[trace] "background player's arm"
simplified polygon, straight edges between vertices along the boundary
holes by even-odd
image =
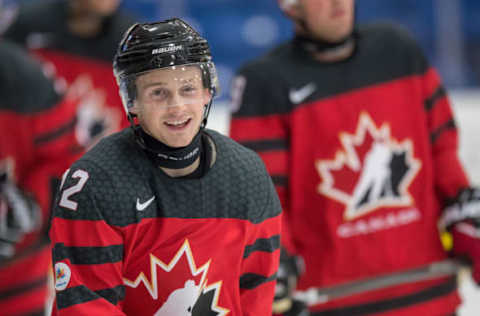
[[[255,71],[251,68],[246,68],[239,71],[234,83],[232,93],[232,116],[230,124],[230,136],[241,144],[257,152],[264,162],[274,184],[283,209],[282,220],[281,246],[285,255],[281,257],[280,267],[275,292],[274,310],[284,312],[292,307],[290,295],[297,278],[296,269],[290,269],[290,263],[297,260],[294,256],[295,248],[289,227],[289,203],[288,184],[289,162],[289,115],[284,110],[289,109],[287,95],[282,93],[281,87],[275,87],[269,76],[265,77],[265,72]]]
[[[451,232],[453,243],[452,254],[458,257],[465,257],[473,263],[473,271],[472,275],[475,281],[480,285],[480,190],[471,186],[458,154],[458,131],[449,99],[445,89],[442,84],[439,76],[435,69],[429,68],[423,77],[425,98],[424,103],[430,135],[430,139],[437,192],[443,207],[443,212],[440,222],[440,227]]]
[[[240,293],[241,299],[242,315],[246,316],[263,315],[271,315],[272,303],[274,295],[276,276],[279,264],[280,248],[281,214],[281,207],[272,184],[265,172],[265,181],[261,181],[267,186],[267,199],[262,203],[256,203],[263,208],[258,222],[250,222],[247,233],[247,242],[244,253],[241,267],[240,284]]]
[[[427,116],[427,121],[431,146],[436,185],[436,188],[441,200],[452,198],[457,195],[460,190],[470,185],[461,162],[458,155],[458,131],[454,116],[447,93],[441,82],[438,74],[435,69],[431,68],[423,75],[424,87],[424,105]]]
[[[107,202],[108,197],[98,195],[106,190],[98,190],[99,185],[109,185],[109,179],[94,166],[78,163],[64,175],[63,184],[57,196],[50,235],[52,240],[56,295],[55,314],[60,315],[87,314],[92,315],[125,315],[121,310],[121,306],[125,293],[122,276],[123,254],[123,238],[119,230],[109,224],[104,214],[109,212],[104,207],[115,208],[113,201]]]
[[[238,73],[233,85],[232,94],[232,110],[229,135],[239,143],[257,152],[264,162],[273,182],[282,206],[284,224],[288,223],[289,203],[288,185],[289,161],[289,146],[288,113],[282,113],[279,109],[284,108],[287,101],[280,92],[274,95],[271,91],[282,91],[281,87],[272,87],[271,78],[262,76],[260,71],[254,71],[250,69],[243,69]],[[288,225],[282,225],[282,245],[288,248],[290,253],[294,253],[294,246],[289,233]]]

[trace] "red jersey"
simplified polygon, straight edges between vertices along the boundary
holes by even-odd
[[[68,1],[49,0],[51,1],[34,2],[21,6],[17,18],[3,35],[25,46],[45,63],[47,71],[53,72],[58,79],[57,86],[66,89],[80,100],[77,106],[77,118],[76,135],[82,146],[87,147],[92,145],[105,135],[115,132],[128,125],[112,70],[112,60],[119,42],[123,33],[134,21],[128,17],[118,12],[104,20],[102,31],[96,36],[89,38],[82,38],[69,32],[68,19]]]
[[[65,176],[54,211],[54,217],[50,234],[54,249],[56,300],[54,312],[58,315],[86,314],[91,315],[193,315],[242,315],[249,316],[270,315],[280,252],[280,204],[273,185],[260,158],[256,154],[214,131],[206,130],[203,135],[209,144],[215,143],[216,158],[210,170],[198,179],[170,178],[153,163],[135,141],[131,128],[105,138],[73,165]]]
[[[242,144],[255,150],[261,155],[276,185],[285,212],[286,230],[290,232],[291,242],[286,244],[287,248],[305,259],[305,271],[298,281],[298,290],[328,287],[418,267],[445,259],[447,255],[441,245],[437,223],[446,199],[454,197],[460,189],[469,185],[457,155],[457,132],[449,101],[436,71],[430,67],[415,43],[402,32],[389,26],[370,26],[356,32],[356,50],[349,59],[335,63],[321,63],[313,60],[309,53],[293,42],[280,46],[268,55],[243,67],[235,81],[233,117],[231,123],[231,136]],[[369,315],[379,313],[383,315],[444,315],[453,313],[459,302],[454,278],[439,278],[432,280],[385,288],[310,306],[315,315]]]
[[[48,267],[50,262],[50,249],[48,245],[46,232],[50,215],[50,207],[58,179],[75,156],[78,145],[75,140],[74,130],[75,116],[75,104],[72,99],[64,99],[55,91],[53,82],[45,76],[40,65],[36,63],[19,47],[2,40],[0,44],[0,125],[0,172],[7,172],[9,180],[26,193],[33,196],[42,211],[40,226],[23,236],[15,246],[15,251],[12,257],[0,264],[0,309],[3,315],[29,315],[43,312],[46,300]]]

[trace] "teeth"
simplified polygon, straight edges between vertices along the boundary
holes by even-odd
[[[171,125],[176,126],[185,124],[189,119],[188,117],[187,119],[180,121],[173,121],[165,122],[169,125]]]

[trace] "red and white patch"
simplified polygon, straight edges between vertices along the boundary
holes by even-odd
[[[369,115],[363,111],[360,115],[355,134],[341,132],[339,137],[343,148],[338,150],[334,159],[330,160],[317,160],[316,168],[322,180],[318,187],[318,192],[345,205],[344,220],[351,220],[357,218],[382,207],[401,207],[412,206],[413,200],[409,192],[410,185],[421,168],[421,162],[414,157],[412,140],[408,139],[399,141],[392,137],[389,124],[385,123],[378,127]]]

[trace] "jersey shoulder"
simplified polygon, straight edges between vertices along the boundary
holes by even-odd
[[[360,49],[363,49],[368,54],[373,57],[372,63],[377,63],[383,60],[387,63],[395,62],[401,67],[411,70],[412,74],[425,72],[429,66],[426,58],[421,48],[409,30],[400,25],[387,22],[379,22],[370,24],[363,25],[358,28],[358,33]]]
[[[237,71],[232,86],[231,97],[232,95],[231,109],[233,117],[251,117],[287,113],[292,109],[288,101],[288,94],[293,78],[298,76],[290,70],[295,61],[291,54],[293,48],[291,43],[285,43],[278,46],[266,54],[243,64]]]
[[[285,64],[284,60],[287,64],[290,59],[293,47],[291,42],[286,42],[276,46],[265,54],[256,58],[246,62],[238,69],[238,73],[249,76],[251,74],[255,76],[259,76],[265,78],[271,78],[272,73],[274,73]]]
[[[138,192],[148,191],[148,179],[149,171],[146,166],[149,166],[146,156],[141,154],[140,150],[133,142],[133,134],[128,128],[122,131],[106,137],[72,165],[65,177],[62,194],[69,188],[77,188],[77,193],[73,197],[80,208],[74,212],[62,206],[61,200],[55,210],[55,216],[73,219],[104,220],[111,225],[122,226],[137,222],[136,214],[132,211]]]
[[[4,35],[5,37],[22,45],[27,45],[26,41],[31,33],[36,33],[53,32],[65,29],[65,23],[59,24],[66,15],[66,1],[50,0],[44,0],[42,1],[31,1],[20,4],[15,18],[6,31]]]
[[[68,26],[69,13],[68,10],[68,1],[56,0],[46,0],[42,1],[32,1],[20,6],[17,17],[5,32],[4,36],[30,49],[47,48],[51,50],[58,51],[71,55],[103,62],[110,64],[123,34],[135,21],[134,17],[127,14],[119,10],[109,17],[105,18],[102,31],[99,35],[89,38],[80,37],[69,31]]]
[[[258,176],[259,171],[263,175],[264,168],[264,164],[260,157],[252,150],[240,144],[229,137],[222,134],[216,131],[212,130],[207,130],[207,134],[211,136],[218,148],[221,153],[221,157],[228,160],[228,163],[235,167],[238,163],[239,167],[234,169],[252,171],[251,176]]]
[[[234,218],[245,218],[252,222],[257,223],[269,218],[276,216],[281,212],[281,207],[271,179],[261,158],[253,151],[236,142],[230,138],[212,130],[207,130],[207,132],[213,139],[217,147],[217,153],[216,171],[215,184],[209,184],[219,192],[215,195],[227,197],[233,202],[229,205],[228,210]]]
[[[1,108],[7,110],[22,114],[32,114],[48,110],[54,106],[60,101],[61,97],[55,90],[53,79],[47,77],[44,73],[41,64],[34,59],[21,47],[4,39],[0,43],[0,83],[0,94],[2,98]]]

